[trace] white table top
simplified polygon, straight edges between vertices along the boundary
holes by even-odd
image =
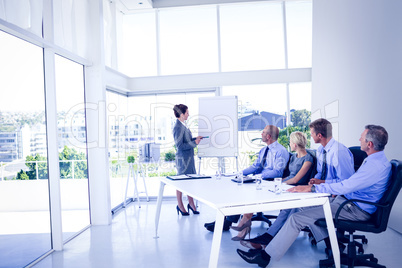
[[[222,177],[221,180],[217,180],[213,177],[210,179],[200,179],[175,181],[165,178],[161,178],[161,181],[167,185],[171,185],[178,190],[216,209],[227,207],[251,205],[266,203],[286,201],[329,196],[327,193],[295,193],[283,192],[278,195],[272,192],[268,191],[268,188],[272,190],[274,186],[274,182],[266,181],[262,182],[263,190],[256,190],[256,186],[255,183],[246,183],[240,186],[230,180],[230,177]],[[283,188],[290,188],[290,186],[283,184]]]

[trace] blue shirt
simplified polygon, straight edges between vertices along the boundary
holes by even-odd
[[[242,171],[244,175],[254,174],[258,174],[261,173],[263,179],[279,177],[282,177],[284,169],[286,168],[287,163],[289,159],[289,153],[282,145],[275,141],[275,142],[261,149],[258,156],[257,160],[249,167]],[[266,157],[266,161],[264,167],[261,166],[261,162],[263,158],[265,152],[269,147],[269,150]]]
[[[317,149],[317,169],[318,173],[313,177],[321,180],[321,176],[323,161],[323,150],[325,149],[326,151],[327,173],[325,181],[327,183],[339,182],[343,180],[348,179],[354,172],[354,163],[353,156],[349,149],[345,146],[337,141],[333,137],[324,148],[322,145]]]
[[[367,157],[357,172],[348,179],[337,183],[323,183],[315,186],[316,188],[316,192],[327,193],[338,195],[343,195],[348,199],[356,199],[368,201],[376,203],[381,199],[388,186],[391,172],[391,164],[387,159],[383,151],[382,151],[371,154]],[[372,205],[360,203],[355,203],[365,211],[371,214],[376,211],[376,207]]]

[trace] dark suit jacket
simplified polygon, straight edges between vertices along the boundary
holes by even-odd
[[[178,175],[183,174],[196,174],[194,159],[194,149],[197,145],[195,142],[195,138],[192,137],[191,131],[187,128],[178,120],[176,120],[176,123],[173,129],[173,134],[175,143],[177,148],[176,159],[176,164]]]

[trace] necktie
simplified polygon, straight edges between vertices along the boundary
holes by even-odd
[[[326,155],[327,153],[324,148],[323,153],[323,161],[321,175],[321,180],[325,180],[327,175],[327,162]]]
[[[266,163],[267,154],[269,150],[269,149],[268,145],[264,153],[263,157],[261,161],[261,166],[263,169]]]

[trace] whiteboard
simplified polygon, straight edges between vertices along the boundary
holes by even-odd
[[[203,138],[198,146],[198,157],[231,157],[238,156],[238,100],[237,96],[220,96],[218,97],[205,97],[199,98],[198,136],[209,136],[209,138]]]

